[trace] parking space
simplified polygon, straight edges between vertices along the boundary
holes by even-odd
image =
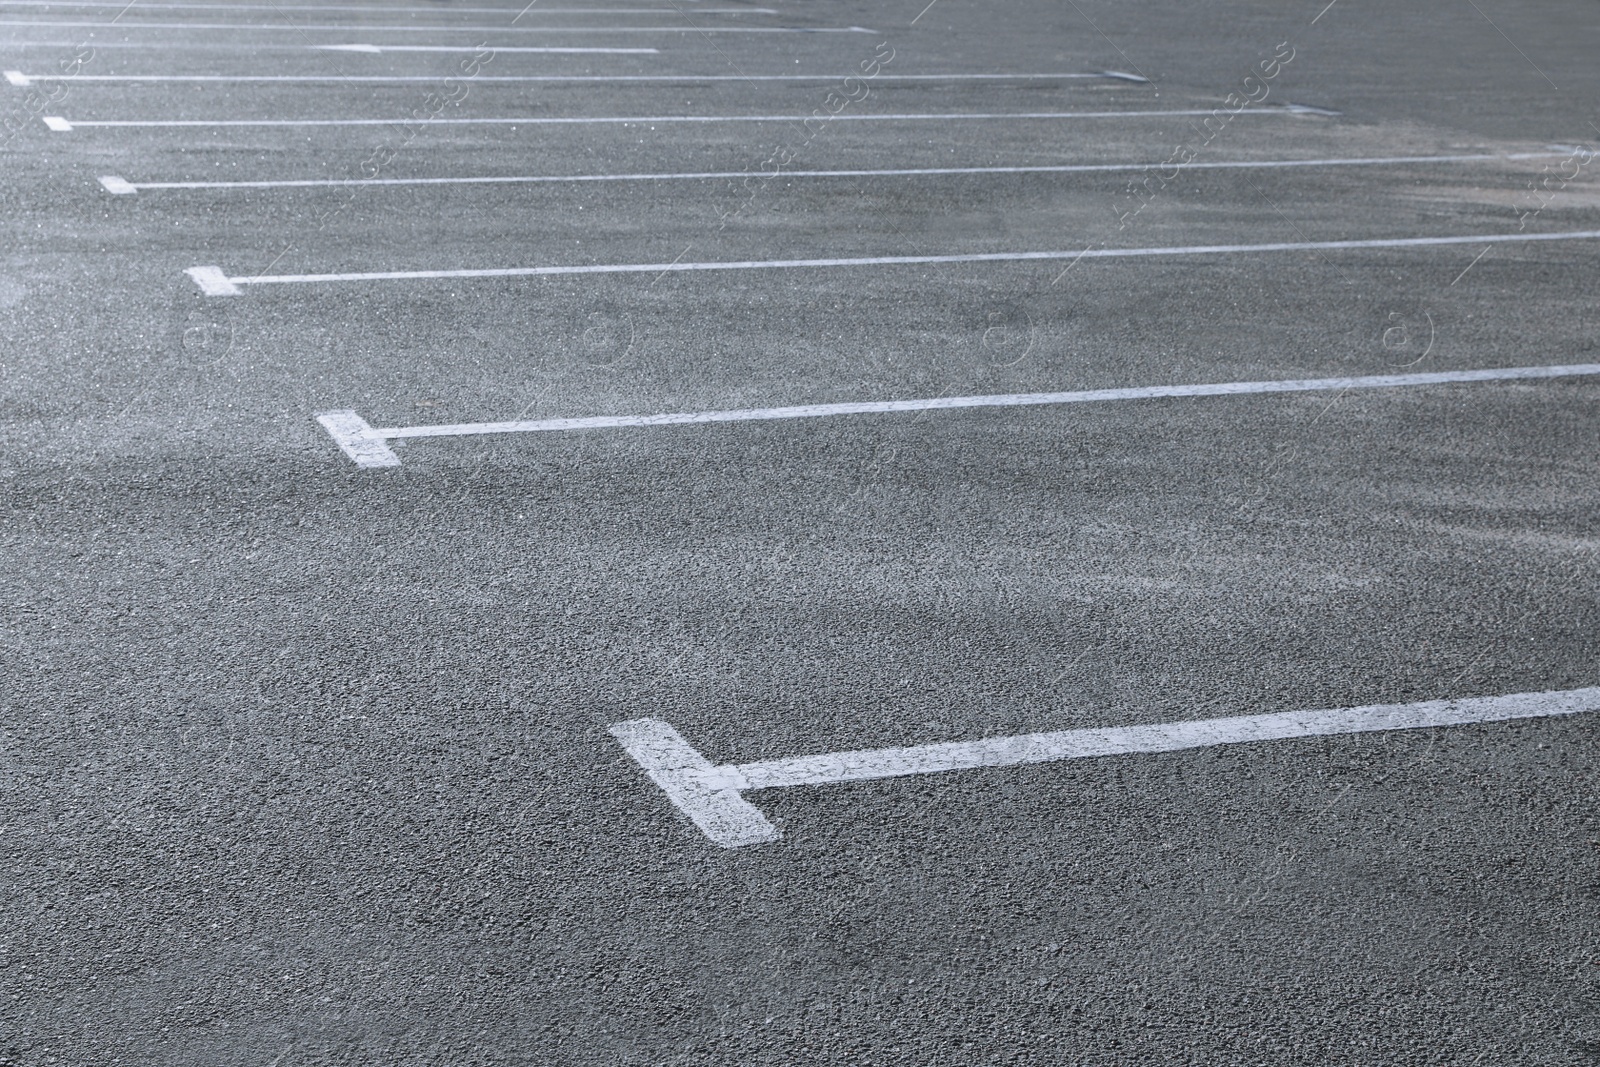
[[[743,3],[705,0],[400,4],[0,0],[7,251],[0,292],[6,626],[0,753],[0,1063],[1147,1064],[1587,1064],[1600,1050],[1595,984],[1597,848],[1597,257],[1600,253],[1595,13],[1574,0],[1403,10],[1361,0],[1288,5]]]

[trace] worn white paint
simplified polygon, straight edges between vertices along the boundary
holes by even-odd
[[[384,438],[378,434],[355,412],[347,410],[333,410],[317,413],[316,418],[343,452],[358,466],[364,468],[398,467],[401,461],[388,446]]]
[[[427,126],[486,125],[535,126],[552,125],[640,125],[770,123],[798,124],[803,117],[795,114],[726,114],[720,115],[455,117],[451,118],[268,119],[101,120],[80,120],[62,128],[174,128]],[[829,116],[828,122],[961,121],[1070,120],[1209,115],[1209,110],[1184,109],[1180,110],[1135,110],[984,113],[842,113]],[[1240,115],[1288,117],[1289,111],[1260,109],[1240,112]]]
[[[386,441],[399,439],[722,423],[994,407],[1035,406],[1175,398],[1412,387],[1442,384],[1545,379],[1600,375],[1600,363],[1592,364],[1533,366],[1370,376],[1146,386],[1064,392],[962,396],[639,415],[605,416],[372,428],[362,421],[360,433],[367,439]],[[357,460],[363,466],[395,466],[400,461],[367,464]],[[338,412],[343,416],[355,417],[354,412]]]
[[[115,192],[166,189],[232,189],[483,184],[526,184],[652,181],[735,180],[753,177],[750,171],[701,171],[689,172],[387,178],[248,180],[224,181],[122,182]],[[783,170],[777,177],[784,180],[830,178],[1053,174],[1145,171],[1162,164],[1155,163],[1084,164],[816,170]],[[1238,160],[1188,164],[1198,169],[1269,169],[1507,161],[1559,158],[1572,153],[1551,151],[1526,153],[1334,158],[1299,160]]]
[[[741,796],[745,791],[831,784],[949,771],[1004,767],[1110,755],[1166,752],[1228,744],[1253,743],[1308,737],[1439,727],[1572,715],[1600,709],[1600,687],[1423,702],[1312,710],[1130,726],[1054,731],[921,746],[847,751],[738,764],[712,765],[665,722],[649,718],[614,724],[610,731],[675,805],[713,842],[728,848],[777,840],[780,831]]]
[[[385,271],[231,277],[232,284],[315,284],[372,281],[395,281],[553,276],[566,275],[688,272],[1010,262],[1194,255],[1247,254],[1292,251],[1323,251],[1445,246],[1462,244],[1551,242],[1600,239],[1600,230],[1528,233],[1243,244],[1145,247],[930,255],[847,257],[806,259],[614,264],[436,270]]]
[[[372,54],[400,52],[480,52],[484,46],[428,45],[375,45],[358,43],[351,44],[313,45],[308,47],[319,50]],[[491,50],[497,55],[503,53],[528,54],[660,54],[656,48],[563,47],[511,47],[497,46]],[[365,80],[395,80],[391,78],[381,79],[352,79],[348,77],[335,77],[317,78],[284,76],[276,80],[327,80],[332,81]],[[202,80],[262,80],[258,77],[238,76],[230,79],[222,76],[213,76]],[[487,80],[505,80],[476,75],[471,78],[475,83]],[[176,77],[168,80],[180,80]]]

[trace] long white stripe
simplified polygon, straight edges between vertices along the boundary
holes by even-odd
[[[212,40],[175,42],[171,40],[130,41],[126,40],[100,40],[90,38],[95,51],[116,49],[158,51],[169,53],[177,51],[211,53],[249,52],[252,57],[272,51],[302,53],[312,46],[299,42],[256,42],[241,44],[229,37]],[[7,48],[13,50],[24,49],[61,48],[74,49],[85,43],[80,37],[75,40],[11,40],[4,42]],[[476,51],[476,47],[450,48],[454,52]],[[496,53],[510,51],[507,47],[495,46]]]
[[[915,265],[1162,256],[1421,247],[1484,243],[1516,243],[1600,239],[1600,230],[1534,234],[1500,234],[1252,244],[1207,245],[1026,252],[979,253],[944,255],[853,257],[806,259],[594,265],[246,276],[228,278],[235,285],[544,276],[587,274],[643,273]]]
[[[737,179],[756,176],[747,171],[705,171],[697,172],[521,176],[488,176],[346,179],[295,179],[250,181],[152,182],[127,183],[118,176],[119,192],[159,189],[301,188],[318,187],[544,183]],[[1019,166],[814,170],[786,170],[777,176],[785,179],[881,176],[948,176],[993,174],[1078,173],[1141,171],[1162,165],[1158,163],[1123,163],[1111,164],[1025,165]],[[1536,152],[1528,153],[1427,156],[1373,157],[1336,159],[1193,162],[1190,167],[1208,169],[1259,169],[1447,163],[1556,158],[1567,156],[1571,152]]]
[[[568,27],[518,26],[506,24],[486,26],[334,24],[298,25],[294,24],[159,22],[141,21],[107,22],[20,20],[0,19],[0,26],[19,28],[31,27],[92,29],[103,28],[121,31],[139,29],[188,30],[218,30],[258,32],[291,32],[303,35],[309,30],[370,33],[415,32],[492,34],[503,33],[642,33],[648,32],[725,34],[730,33],[875,33],[871,29],[860,27],[758,27],[722,25],[688,26],[617,27],[613,26]]]
[[[464,125],[580,125],[618,124],[631,125],[688,123],[697,124],[777,122],[798,124],[804,116],[793,114],[760,114],[756,115],[698,115],[554,117],[538,116],[405,119],[399,118],[347,119],[118,120],[69,120],[72,127],[165,128],[198,127],[314,127]],[[957,121],[1094,119],[1210,115],[1210,109],[1185,109],[1179,110],[1094,111],[997,113],[868,113],[832,115],[827,121]],[[1239,112],[1244,115],[1271,116],[1291,116],[1289,111],[1260,109]]]
[[[503,422],[430,425],[375,429],[372,434],[386,439],[472,435],[775,420],[973,408],[1052,405],[1170,398],[1410,387],[1425,385],[1600,375],[1599,363],[1591,364],[1491,368],[1423,373],[1291,380],[1267,380],[1133,387],[1057,392],[926,398],[656,414],[637,416],[599,416]]]
[[[1600,708],[1600,687],[1569,691],[1530,693],[1469,699],[1314,710],[1124,727],[1057,731],[924,746],[843,752],[742,764],[727,768],[727,778],[746,790],[855,781],[963,769],[1019,765],[1104,755],[1159,752],[1293,738],[1435,727],[1575,714]]]
[[[394,52],[417,53],[477,53],[480,45],[426,45],[314,45],[309,47],[320,50],[369,54],[380,54]],[[492,50],[497,54],[660,54],[659,49],[647,47],[516,47],[498,46]],[[428,80],[420,77],[395,78],[329,75],[325,76],[278,76],[265,79],[253,76],[199,76],[192,80],[221,81],[251,81],[264,80],[287,81],[325,81]],[[507,80],[501,77],[474,75],[472,81]],[[125,76],[110,76],[93,76],[100,80],[123,80]],[[135,76],[126,80],[153,80]],[[158,80],[189,80],[182,78],[157,79]]]
[[[861,750],[716,766],[686,742],[667,722],[647,718],[613,724],[609,730],[676,807],[712,841],[727,848],[775,841],[782,835],[741,793],[762,789],[823,785],[958,770],[1026,765],[1097,756],[1167,752],[1221,745],[1570,716],[1600,710],[1600,688],[1592,688],[1334,709],[1323,709],[1117,727],[1055,731],[910,747]]]
[[[1175,398],[1411,387],[1440,384],[1547,379],[1600,375],[1600,364],[1577,364],[1315,379],[1249,381],[1132,387],[1043,393],[1003,394],[838,403],[641,415],[601,416],[374,428],[350,409],[320,412],[315,416],[349,458],[361,467],[398,466],[401,460],[387,448],[388,441],[406,438],[444,437],[740,422],[992,407],[1037,406]],[[196,277],[204,288],[208,279]]]
[[[31,74],[19,71],[5,71],[6,79],[16,85],[53,81],[131,83],[304,83],[380,83],[439,82],[439,75],[146,75],[142,74],[74,75]],[[739,75],[707,74],[595,75],[475,75],[470,79],[474,84],[483,82],[624,83],[777,82],[835,82],[860,75],[821,73],[817,74]],[[1082,72],[1050,73],[974,73],[878,75],[872,81],[965,81],[1103,79],[1110,75]],[[555,48],[499,49],[495,52],[661,54],[655,48]],[[380,51],[472,51],[475,46],[383,46]]]
[[[396,5],[333,4],[317,5],[235,3],[154,3],[138,0],[136,10],[242,10],[327,12],[377,12],[400,15],[453,13],[503,15],[519,17],[556,14],[644,14],[679,15],[679,11],[668,5],[652,7],[616,8],[549,7],[516,5],[508,7],[403,7]],[[128,8],[127,0],[0,0],[0,7],[101,8]],[[777,9],[753,7],[704,8],[692,8],[692,14],[777,14]]]

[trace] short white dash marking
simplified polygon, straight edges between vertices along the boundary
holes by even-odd
[[[322,425],[345,455],[361,468],[379,468],[400,466],[400,459],[360,416],[348,409],[316,413],[316,420]]]
[[[136,187],[119,176],[107,175],[99,178],[100,182],[107,191],[115,195],[130,195],[138,193]]]
[[[693,822],[705,836],[725,849],[777,841],[782,835],[760,811],[743,799],[735,785],[715,781],[709,773],[714,766],[692,747],[668,723],[649,718],[616,723],[608,729],[652,781],[665,792],[673,805]]]
[[[67,132],[72,130],[73,126],[64,117],[56,116],[44,116],[43,120],[45,124],[50,130],[58,132]]]
[[[242,291],[226,275],[219,266],[195,266],[185,271],[207,296],[222,296],[237,295]]]
[[[610,730],[672,802],[713,841],[727,848],[778,840],[778,830],[740,796],[743,791],[831,784],[951,771],[1045,763],[1078,758],[1170,751],[1308,737],[1417,729],[1575,715],[1600,709],[1600,687],[1449,700],[1312,710],[1130,726],[1055,731],[922,746],[849,751],[718,766],[710,764],[664,721],[645,719],[615,724]]]
[[[20,71],[10,70],[4,71],[4,77],[7,82],[14,86],[28,86],[32,84],[31,79]]]

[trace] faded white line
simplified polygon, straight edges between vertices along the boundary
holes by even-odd
[[[563,33],[704,33],[717,34],[740,33],[859,33],[872,34],[874,30],[863,27],[758,27],[723,25],[681,27],[673,26],[622,27],[600,25],[587,27],[551,27],[500,25],[490,26],[331,24],[309,26],[290,24],[162,22],[138,21],[117,23],[107,22],[26,20],[0,19],[0,26],[18,28],[28,27],[89,29],[114,27],[119,31],[136,29],[189,30],[217,30],[259,32],[292,32],[303,36],[308,30],[371,33],[412,32],[493,34],[502,33],[531,33],[540,34]]]
[[[132,41],[128,40],[100,40],[91,35],[88,40],[96,51],[107,50],[159,50],[166,54],[175,51],[207,53],[223,53],[248,52],[253,57],[272,51],[302,53],[309,47],[302,42],[256,42],[240,44],[231,39],[188,41],[176,44],[169,40]],[[82,37],[75,40],[11,40],[6,42],[7,49],[75,48],[86,43]],[[475,47],[450,50],[461,52],[476,51]],[[496,52],[506,51],[505,47],[496,45]]]
[[[54,81],[126,83],[300,83],[379,83],[438,82],[438,75],[169,75],[147,74],[77,75],[33,74],[15,70],[3,72],[6,81],[18,86]],[[815,74],[743,75],[703,74],[593,75],[474,75],[472,82],[541,83],[687,83],[716,82],[836,82],[859,74]],[[1060,72],[1052,73],[975,73],[875,75],[874,82],[900,81],[1101,80],[1114,77],[1110,73]],[[596,52],[626,54],[660,54],[657,48],[542,48],[520,49],[496,48],[495,52]],[[385,46],[374,51],[474,51],[477,46]],[[327,48],[348,48],[356,46],[317,46]]]
[[[320,187],[654,181],[739,179],[751,176],[749,171],[702,171],[698,172],[612,174],[436,177],[355,179],[304,179],[131,183],[117,175],[99,178],[113,193],[128,194],[143,190],[178,189],[314,188]],[[1143,171],[1162,164],[1148,163],[810,170],[784,170],[777,178],[822,178],[882,176],[938,176],[1116,172]],[[1218,169],[1266,169],[1504,161],[1557,158],[1571,153],[1557,152],[1532,152],[1526,153],[1297,160],[1220,161],[1188,164],[1193,168]]]
[[[1430,385],[1546,379],[1600,375],[1600,363],[1592,364],[1532,366],[1390,375],[1143,386],[1041,393],[1003,394],[832,403],[762,408],[613,416],[598,416],[374,428],[350,409],[317,413],[317,417],[347,456],[362,467],[393,467],[401,461],[387,446],[388,441],[410,438],[447,437],[762,421],[980,408],[1039,406],[1181,398],[1418,387]],[[356,453],[370,446],[384,448],[365,459]]]
[[[754,115],[698,115],[553,117],[541,116],[406,119],[398,118],[347,119],[69,120],[58,115],[44,119],[51,129],[63,132],[77,128],[312,127],[495,125],[645,125],[660,124],[799,123],[799,117],[793,114],[762,114]],[[875,113],[839,114],[829,117],[828,122],[1067,120],[1211,115],[1210,109],[1186,109],[1182,110],[1131,110],[1000,113]],[[1291,116],[1287,110],[1248,110],[1238,114],[1265,116]]]
[[[398,45],[341,44],[337,45],[314,45],[306,47],[318,50],[377,55],[390,52],[421,53],[453,53],[478,52],[485,46],[425,45]],[[658,49],[646,47],[519,47],[497,46],[492,50],[498,54],[660,54]],[[352,76],[281,76],[264,79],[250,76],[202,76],[158,79],[166,80],[245,81],[274,80],[362,81],[381,80],[427,80],[422,78],[383,78]],[[103,80],[120,79],[124,76],[99,76]],[[485,80],[484,76],[474,76],[473,81]],[[487,80],[508,80],[502,77],[492,77]],[[147,78],[128,80],[153,80]]]
[[[1141,257],[1220,254],[1246,254],[1289,251],[1327,251],[1442,246],[1476,243],[1522,243],[1598,239],[1600,230],[1536,234],[1502,234],[1274,243],[1089,249],[1083,250],[768,260],[617,264],[440,270],[395,271],[226,277],[234,287],[249,284],[297,284],[605,274],[823,268],[1010,262],[1088,258],[1137,258]],[[198,268],[222,274],[221,267],[210,266]]]
[[[435,15],[443,13],[510,15],[516,8],[470,7],[403,7],[395,5],[317,5],[230,3],[154,3],[138,0],[138,10],[242,10],[327,12],[378,12],[401,15],[422,14]],[[613,8],[541,7],[529,13],[541,15],[560,14],[659,14],[668,16],[680,14],[675,8],[665,5],[656,7]],[[0,7],[99,8],[126,8],[132,6],[125,0],[0,0]],[[708,8],[695,7],[693,14],[777,14],[777,9],[753,7]]]
[[[730,848],[779,840],[781,832],[741,795],[745,791],[831,784],[951,771],[1036,764],[1088,757],[1167,752],[1224,745],[1568,716],[1600,710],[1600,687],[1570,690],[1242,716],[1130,726],[1055,731],[908,747],[847,751],[739,764],[713,765],[664,721],[646,718],[613,724],[609,731],[673,804],[712,842]]]

